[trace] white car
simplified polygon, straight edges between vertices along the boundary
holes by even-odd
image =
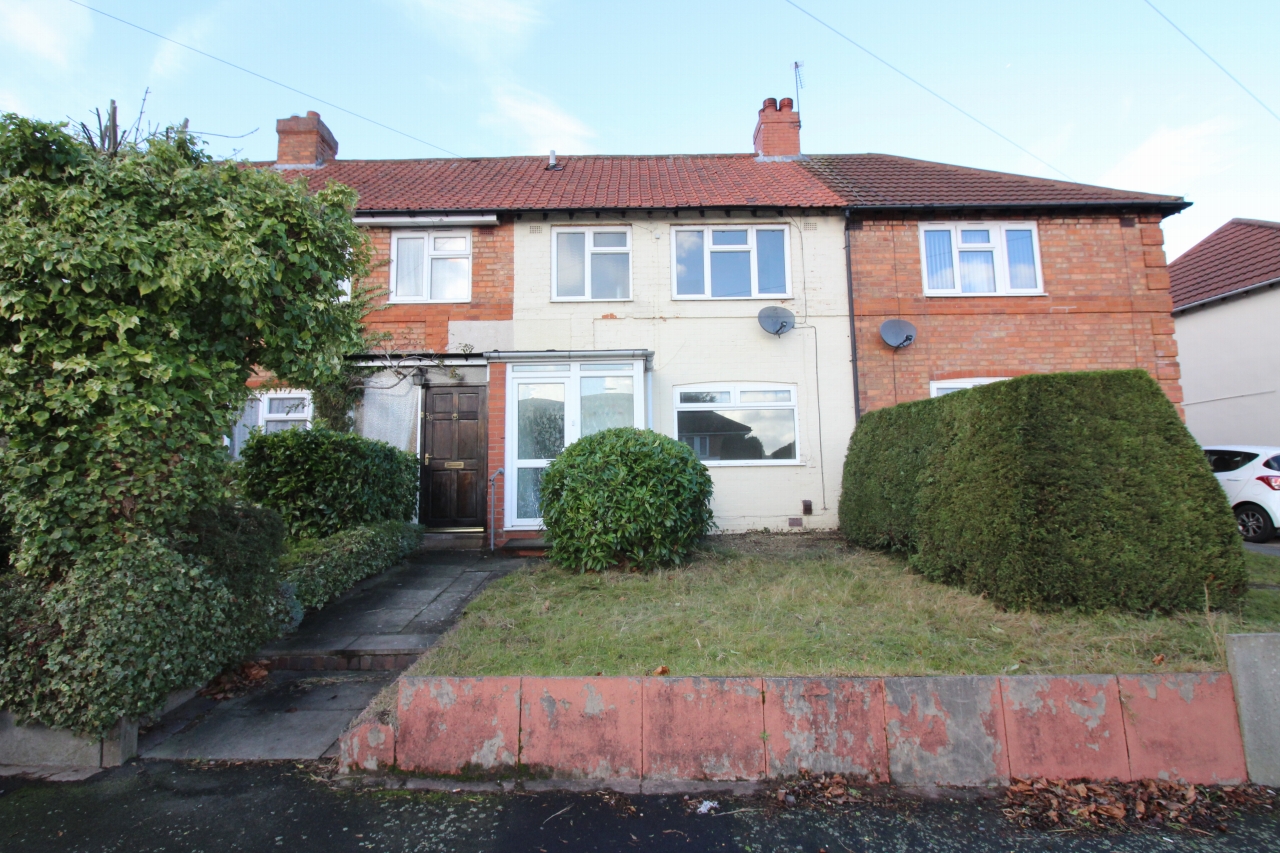
[[[1258,543],[1267,542],[1275,537],[1277,526],[1280,522],[1280,447],[1254,446],[1218,446],[1203,449],[1211,468],[1225,492],[1236,516],[1240,531],[1246,541]]]

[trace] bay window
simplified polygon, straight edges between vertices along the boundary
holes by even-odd
[[[471,236],[469,231],[417,230],[393,231],[390,264],[390,303],[469,302],[471,295]]]
[[[788,229],[786,225],[727,225],[700,227],[672,227],[673,296],[678,299],[721,298],[785,298],[791,296]]]
[[[920,224],[924,294],[930,296],[1035,295],[1044,293],[1036,226],[1030,222],[940,222]]]
[[[677,439],[691,447],[706,465],[730,465],[795,464],[797,460],[797,390],[795,385],[720,383],[694,386],[679,386],[673,390]]]

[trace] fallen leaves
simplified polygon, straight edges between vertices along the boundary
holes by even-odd
[[[1162,653],[1156,655],[1152,660],[1152,664],[1158,666],[1163,664],[1166,660],[1166,656]]]
[[[670,670],[668,666],[662,665],[652,671],[651,675],[656,676],[665,676],[670,674]]]
[[[1100,830],[1162,825],[1198,831],[1227,831],[1226,821],[1238,811],[1248,808],[1273,809],[1276,801],[1275,791],[1248,785],[1213,787],[1150,779],[1124,783],[1038,779],[1015,779],[1006,791],[1006,806],[1003,811],[1008,819],[1021,827],[1046,830]]]
[[[240,666],[226,670],[198,691],[198,695],[205,696],[219,701],[243,695],[262,683],[269,675],[268,660],[243,662]]]
[[[851,786],[853,782],[863,781],[850,779],[839,773],[829,773],[813,774],[802,770],[799,776],[785,782],[779,787],[772,790],[772,796],[780,807],[807,806],[842,806],[862,799],[863,793]]]

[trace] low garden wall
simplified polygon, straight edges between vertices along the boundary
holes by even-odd
[[[1203,784],[1242,782],[1248,777],[1231,676],[1225,672],[1139,676],[979,676],[856,678],[401,677],[393,716],[361,718],[340,740],[343,771],[393,768],[423,774],[461,776],[512,775],[622,783],[689,781],[758,781],[807,771],[840,773],[908,786],[1006,784],[1010,777],[1172,779]]]

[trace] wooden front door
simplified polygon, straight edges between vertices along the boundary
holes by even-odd
[[[485,522],[486,430],[486,388],[481,385],[425,388],[422,424],[422,469],[419,514],[421,523],[429,528],[444,529],[483,529]]]

